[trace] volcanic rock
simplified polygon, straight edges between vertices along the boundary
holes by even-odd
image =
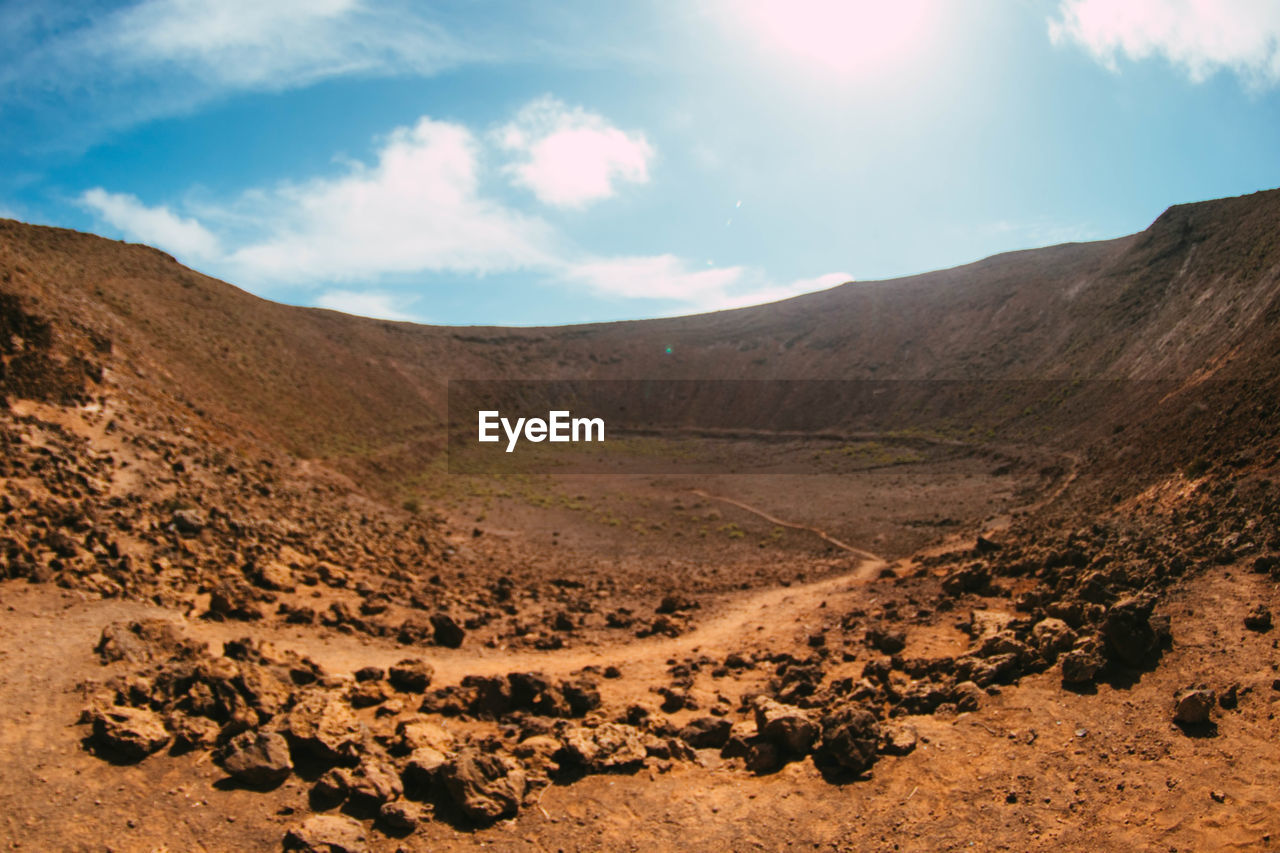
[[[442,753],[451,753],[455,745],[455,738],[447,729],[426,717],[418,716],[403,720],[396,726],[396,751],[401,754],[408,754],[424,747],[430,747]]]
[[[599,772],[636,767],[643,762],[647,754],[641,733],[634,727],[617,723],[604,723],[595,728],[575,727],[567,729],[562,736],[564,744],[564,758],[591,772]]]
[[[439,778],[440,770],[449,760],[446,754],[430,746],[423,746],[413,751],[405,765],[401,775],[405,789],[411,793],[425,794],[434,788]]]
[[[991,578],[989,569],[981,563],[975,563],[952,570],[942,580],[942,588],[948,595],[957,596],[967,593],[982,592],[989,587]]]
[[[874,715],[863,706],[851,703],[835,709],[821,719],[822,740],[817,754],[821,759],[847,771],[857,774],[865,771],[876,761],[881,735],[880,726]]]
[[[1042,657],[1050,664],[1054,663],[1061,654],[1073,648],[1076,640],[1076,634],[1063,620],[1052,617],[1047,617],[1038,622],[1032,629],[1032,641]]]
[[[807,713],[795,707],[784,705],[765,696],[757,696],[752,703],[758,736],[763,740],[776,745],[784,754],[794,757],[801,757],[808,754],[819,733],[818,725]]]
[[[232,739],[228,744],[222,758],[222,766],[235,781],[247,786],[257,788],[268,788],[280,783],[289,776],[293,768],[287,741],[279,733],[267,731],[246,731]]]
[[[866,644],[885,654],[896,654],[904,649],[906,644],[906,635],[904,631],[881,626],[868,627],[866,634]]]
[[[379,818],[382,824],[392,831],[405,833],[412,832],[426,819],[427,812],[420,804],[397,800],[382,804],[379,813]]]
[[[1265,605],[1259,604],[1248,613],[1244,619],[1244,624],[1247,629],[1259,632],[1265,632],[1270,630],[1272,626],[1272,613]]]
[[[388,677],[391,685],[397,690],[404,692],[421,693],[425,691],[434,677],[434,670],[432,666],[421,659],[409,658],[400,661],[389,668]]]
[[[283,841],[284,849],[304,853],[366,853],[369,849],[367,836],[362,825],[351,818],[337,815],[317,815],[309,818],[300,825],[287,831]]]
[[[172,512],[171,521],[175,529],[180,535],[188,537],[198,535],[204,528],[206,524],[204,517],[197,509],[180,509]]]
[[[951,690],[950,701],[955,704],[957,710],[961,712],[973,712],[979,709],[985,696],[984,691],[975,683],[971,681],[963,681],[956,684]]]
[[[1160,624],[1152,622],[1152,612],[1157,599],[1151,594],[1143,593],[1119,601],[1108,610],[1103,626],[1102,635],[1109,655],[1130,666],[1141,667],[1148,665],[1158,654],[1164,639]]]
[[[356,719],[348,705],[336,693],[318,692],[304,697],[287,715],[283,730],[293,743],[317,760],[327,763],[354,763],[367,733],[364,726]]]
[[[1216,699],[1214,692],[1206,688],[1187,688],[1178,692],[1175,697],[1175,706],[1173,718],[1175,722],[1193,726],[1203,725],[1209,722]]]
[[[1104,665],[1105,661],[1096,646],[1091,643],[1078,647],[1062,655],[1060,659],[1062,679],[1064,684],[1075,685],[1080,685],[1092,682]]]
[[[136,763],[167,745],[171,738],[160,717],[149,710],[116,705],[104,708],[94,708],[88,713],[92,724],[92,737],[97,747],[114,760],[126,763]]]
[[[348,801],[358,808],[374,809],[403,795],[403,786],[399,775],[390,765],[373,757],[366,757],[356,768],[348,771]]]
[[[454,804],[471,819],[485,823],[516,816],[526,788],[526,774],[516,763],[491,753],[483,753],[473,749],[469,749],[454,757],[441,768],[440,775],[444,787]]]
[[[693,719],[679,730],[679,737],[695,748],[722,748],[728,740],[733,724],[728,720],[720,717],[706,716]]]
[[[462,644],[465,634],[464,630],[450,615],[443,613],[437,613],[430,617],[434,642],[438,645],[450,648],[459,648]]]
[[[909,754],[917,747],[918,735],[916,729],[909,725],[891,725],[883,729],[881,751],[890,755],[901,756]]]

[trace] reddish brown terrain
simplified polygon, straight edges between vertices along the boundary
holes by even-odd
[[[536,329],[422,327],[273,304],[186,269],[154,249],[0,219],[0,514],[0,758],[0,841],[27,850],[632,850],[1269,849],[1280,846],[1280,656],[1270,622],[1280,599],[1280,191],[1171,208],[1142,234],[1018,253],[904,280],[858,283],[758,308],[667,320]],[[451,473],[445,453],[450,379],[535,380],[762,380],[689,413],[700,426],[661,424],[618,437],[608,473]],[[795,385],[780,380],[839,380],[814,405],[792,406]],[[709,461],[700,474],[660,462]]]

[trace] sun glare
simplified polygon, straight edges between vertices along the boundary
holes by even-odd
[[[904,62],[920,52],[939,12],[937,0],[747,0],[729,4],[729,13],[764,45],[799,60],[820,72],[847,78],[870,76]]]

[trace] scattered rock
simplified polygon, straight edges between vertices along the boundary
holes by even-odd
[[[1117,602],[1107,612],[1103,626],[1102,635],[1109,655],[1127,665],[1138,668],[1147,666],[1158,656],[1163,642],[1167,637],[1167,629],[1151,619],[1156,600],[1150,593],[1142,593]]]
[[[430,746],[423,746],[413,751],[405,765],[401,775],[402,781],[407,791],[424,795],[436,787],[441,769],[448,761],[448,755]]]
[[[980,563],[974,563],[953,570],[946,575],[942,582],[942,588],[948,595],[957,596],[967,593],[979,593],[985,591],[990,585],[991,576],[988,568]]]
[[[825,715],[821,721],[821,744],[817,752],[820,758],[844,770],[857,774],[869,769],[876,760],[881,738],[880,726],[874,715],[863,706],[851,703],[838,708]]]
[[[1244,617],[1244,624],[1247,629],[1258,632],[1265,632],[1271,630],[1273,622],[1271,612],[1264,604],[1258,604]]]
[[[384,679],[386,674],[384,670],[378,667],[370,666],[360,668],[353,674],[357,682],[363,682],[378,681]]]
[[[279,733],[268,731],[246,731],[232,739],[228,744],[222,756],[222,767],[237,783],[256,788],[267,788],[277,785],[289,776],[293,768],[287,741]]]
[[[485,823],[516,816],[526,788],[526,775],[518,765],[495,754],[469,749],[457,755],[441,768],[440,774],[444,787],[454,804],[471,819]]]
[[[916,729],[911,725],[899,724],[885,727],[882,736],[881,750],[886,754],[897,756],[903,756],[913,752],[917,745],[918,737]]]
[[[171,521],[175,530],[184,537],[197,536],[207,525],[203,516],[197,509],[180,509],[172,512]]]
[[[732,723],[728,720],[721,717],[707,716],[693,719],[679,730],[679,737],[693,747],[698,749],[707,748],[722,748],[728,740],[732,729]]]
[[[450,648],[459,648],[462,644],[465,634],[464,630],[450,615],[443,613],[438,613],[430,616],[434,642],[438,645]]]
[[[1063,620],[1052,617],[1047,617],[1038,622],[1032,629],[1032,642],[1037,650],[1047,663],[1051,664],[1055,662],[1061,654],[1069,651],[1074,647],[1077,637],[1076,633]]]
[[[296,585],[292,569],[287,565],[279,561],[271,560],[259,565],[254,566],[250,574],[253,580],[258,586],[272,591],[291,592],[295,589]]]
[[[394,800],[403,794],[403,786],[399,775],[389,764],[372,757],[366,757],[355,769],[347,772],[348,788],[347,795],[348,801],[356,807],[368,810],[375,809],[386,803]]]
[[[745,759],[745,763],[748,770],[757,774],[766,774],[778,770],[784,763],[784,756],[782,748],[770,741],[760,741],[751,745]]]
[[[984,691],[975,683],[971,681],[958,682],[952,689],[950,701],[954,703],[958,712],[973,712],[979,709],[985,697]]]
[[[367,733],[364,727],[355,717],[347,704],[336,693],[318,692],[306,696],[289,712],[284,722],[284,732],[294,744],[317,760],[327,763],[354,763],[358,756],[361,744]]]
[[[1175,706],[1173,718],[1175,722],[1192,726],[1200,726],[1208,723],[1216,700],[1214,692],[1206,688],[1187,688],[1178,692],[1175,697]]]
[[[95,649],[103,663],[126,661],[133,663],[146,663],[156,659],[189,658],[207,650],[207,646],[185,638],[176,624],[163,619],[147,619],[138,621],[111,623],[104,628]]]
[[[1105,662],[1097,648],[1091,645],[1077,648],[1065,654],[1060,657],[1062,680],[1066,685],[1084,685],[1093,681]]]
[[[382,804],[379,813],[379,819],[387,828],[395,832],[408,833],[413,831],[426,819],[427,813],[422,805],[402,800]]]
[[[370,707],[385,702],[391,695],[385,682],[378,680],[362,680],[353,685],[348,694],[348,699],[352,706],[356,708]]]
[[[990,554],[1001,550],[1002,546],[1000,544],[988,539],[980,534],[976,539],[975,548],[975,552],[982,555]]]
[[[388,677],[391,685],[400,692],[421,693],[428,688],[434,677],[434,670],[432,666],[421,659],[407,658],[400,661],[389,668]]]
[[[167,745],[172,738],[160,717],[149,710],[116,705],[104,708],[95,708],[89,711],[89,717],[92,724],[92,738],[97,748],[112,759],[125,763],[137,763]]]
[[[304,853],[366,853],[369,849],[367,836],[362,825],[351,818],[337,815],[316,815],[306,820],[302,824],[287,831],[284,840],[284,849]]]
[[[563,755],[565,759],[591,772],[599,772],[638,767],[648,755],[641,732],[633,727],[617,723],[604,723],[595,728],[577,727],[567,729],[562,736],[564,745]]]
[[[560,692],[568,705],[570,714],[575,717],[581,717],[601,706],[601,697],[596,683],[586,677],[563,681],[560,686]]]
[[[455,745],[455,739],[452,733],[436,722],[424,717],[413,717],[400,721],[396,728],[396,751],[400,754],[408,754],[424,747],[429,747],[443,753],[451,753]]]
[[[656,614],[668,614],[695,609],[700,606],[697,601],[677,594],[667,594],[663,598],[655,610]]]
[[[883,626],[873,626],[866,629],[866,644],[885,654],[892,655],[902,651],[906,644],[906,635],[904,631]]]
[[[765,696],[757,696],[752,703],[758,736],[763,740],[777,746],[783,755],[798,758],[808,754],[819,733],[818,725],[807,713],[795,707],[784,705]]]

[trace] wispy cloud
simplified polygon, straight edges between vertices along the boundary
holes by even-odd
[[[1020,248],[1034,248],[1070,242],[1079,242],[1099,239],[1102,233],[1094,226],[1082,223],[1066,224],[1045,220],[1022,222],[999,220],[978,226],[974,230],[981,234],[1011,240]]]
[[[145,0],[103,19],[84,35],[83,49],[111,60],[114,65],[139,69],[168,66],[222,86],[239,89],[295,87],[324,77],[357,73],[434,72],[463,57],[459,48],[439,27],[395,3],[374,4],[348,0]]]
[[[603,295],[676,303],[678,311],[698,310],[705,311],[720,310],[765,303],[835,286],[853,279],[848,273],[836,272],[783,284],[773,283],[758,270],[740,266],[697,268],[670,254],[650,256],[597,259],[567,265],[562,274],[566,280],[582,284]]]
[[[601,294],[629,298],[672,300],[696,304],[716,300],[742,279],[745,269],[739,266],[701,269],[693,268],[673,255],[665,255],[595,259],[566,265],[563,275],[569,281],[582,284]]]
[[[329,290],[319,295],[314,302],[315,306],[354,315],[380,319],[415,322],[423,322],[422,319],[405,309],[408,300],[401,296],[379,291]]]
[[[237,91],[284,91],[338,76],[428,74],[487,58],[485,51],[466,45],[428,17],[422,6],[405,2],[374,3],[349,0],[144,0],[105,12],[96,7],[15,2],[12,12],[7,7],[0,28],[7,49],[0,58],[0,116],[14,110],[28,121],[27,144],[41,131],[52,145],[86,145],[105,130],[130,126],[159,117],[193,111],[202,105]]]
[[[1049,21],[1049,33],[1054,42],[1075,41],[1106,66],[1115,70],[1120,56],[1136,61],[1161,56],[1184,69],[1192,81],[1201,81],[1221,70],[1233,71],[1251,86],[1270,86],[1280,83],[1280,5],[1272,0],[1182,0],[1060,0],[1057,16]]]
[[[571,108],[555,98],[545,97],[526,105],[512,121],[496,132],[499,145],[519,158],[505,169],[514,183],[530,190],[544,203],[556,206],[578,208],[615,195],[619,182],[644,183],[649,180],[648,166],[655,152],[642,133],[625,133],[599,115],[577,108]]]
[[[148,207],[133,195],[108,192],[101,188],[94,188],[82,193],[80,202],[104,221],[117,229],[123,234],[139,241],[164,249],[181,257],[197,261],[216,259],[220,254],[220,244],[214,234],[194,219],[181,217],[165,206]]]

